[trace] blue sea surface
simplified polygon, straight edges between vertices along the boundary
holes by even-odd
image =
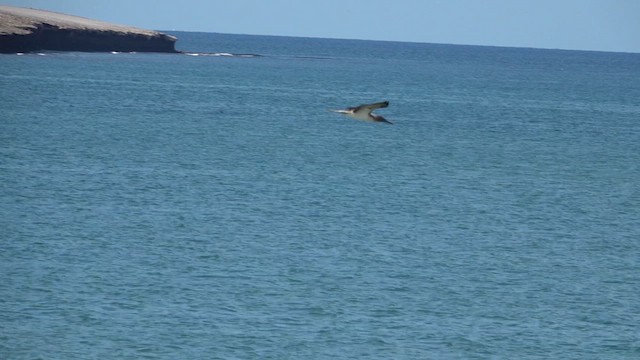
[[[640,359],[640,54],[611,53],[179,32],[178,47],[188,54],[46,53],[0,56],[0,359]],[[395,125],[360,122],[326,110],[388,99],[390,107],[376,111]]]

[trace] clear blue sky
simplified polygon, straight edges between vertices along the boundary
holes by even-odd
[[[640,54],[640,0],[312,0],[108,0],[103,1],[71,0],[0,0],[1,4],[37,8],[151,29],[253,34],[384,40],[483,45],[635,52]]]

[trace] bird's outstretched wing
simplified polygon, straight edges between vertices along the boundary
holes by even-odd
[[[353,108],[349,108],[355,113],[356,112],[366,111],[365,112],[369,113],[374,110],[380,108],[384,108],[389,106],[389,102],[387,101],[383,101],[385,102],[380,102],[369,104],[363,104]]]

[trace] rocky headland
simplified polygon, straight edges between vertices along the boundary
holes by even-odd
[[[22,53],[47,50],[51,51],[120,52],[154,52],[175,53],[175,37],[159,32],[120,25],[74,16],[53,12],[34,9],[8,6],[0,6],[0,53]]]

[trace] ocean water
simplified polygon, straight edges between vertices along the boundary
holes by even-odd
[[[0,359],[640,359],[640,54],[609,53],[192,33],[180,33],[178,47],[190,54],[127,54],[55,53],[0,55]],[[391,106],[377,111],[395,124],[361,123],[326,110],[384,100]]]

